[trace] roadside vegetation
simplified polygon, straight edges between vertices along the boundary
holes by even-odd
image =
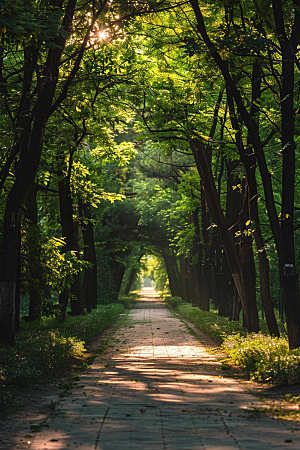
[[[298,353],[300,346],[300,299],[299,278],[300,256],[300,70],[300,9],[296,0],[265,2],[142,0],[87,1],[83,0],[0,0],[0,194],[0,382],[8,390],[56,376],[69,361],[81,354],[90,320],[111,314],[118,302],[128,309],[134,301],[128,299],[129,292],[140,288],[143,279],[149,278],[157,290],[167,290],[179,311],[223,343],[233,361],[244,366],[250,378],[290,384],[298,379]]]
[[[204,332],[219,343],[223,351],[225,351],[231,363],[241,367],[249,379],[255,381],[280,385],[295,384],[300,382],[300,349],[290,350],[284,324],[278,320],[281,334],[281,338],[268,336],[268,329],[265,320],[260,319],[260,329],[259,333],[249,333],[239,321],[229,321],[228,318],[218,315],[217,311],[203,311],[182,301],[180,297],[172,297],[165,294],[164,300],[168,306],[196,325],[196,327]]]
[[[128,308],[136,301],[132,298],[123,296],[118,303],[100,306],[89,314],[85,316],[68,316],[64,323],[53,317],[43,317],[41,321],[27,322],[21,320],[21,330],[18,334],[14,346],[0,345],[0,410],[6,412],[12,408],[15,404],[17,393],[30,389],[36,385],[69,373],[73,366],[77,367],[86,351],[86,346],[97,336],[112,325],[124,311],[124,307]]]

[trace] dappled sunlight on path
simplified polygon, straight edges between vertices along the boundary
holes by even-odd
[[[57,406],[53,415],[41,432],[37,433],[30,446],[34,450],[49,449],[109,449],[114,450],[137,449],[208,450],[249,449],[265,450],[272,449],[300,448],[300,429],[297,425],[269,418],[257,410],[265,406],[251,395],[235,380],[222,377],[221,365],[188,331],[185,325],[168,311],[152,288],[143,289],[141,299],[136,308],[130,312],[129,318],[117,331],[109,347],[80,378],[80,387],[73,389],[68,397],[64,397]]]

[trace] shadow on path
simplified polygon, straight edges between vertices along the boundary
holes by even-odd
[[[199,449],[219,450],[240,449],[245,450],[300,449],[300,426],[271,418],[258,411],[265,406],[251,395],[235,380],[221,377],[220,363],[189,333],[184,324],[170,313],[152,288],[142,289],[140,300],[124,325],[117,330],[110,347],[101,358],[97,358],[91,367],[80,378],[81,388],[73,389],[70,395],[58,404],[53,416],[29,444],[20,444],[18,448],[47,449],[106,449],[117,450],[138,449],[165,450]]]

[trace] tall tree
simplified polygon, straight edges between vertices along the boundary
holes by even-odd
[[[22,209],[36,175],[41,156],[45,131],[49,118],[65,100],[77,74],[85,51],[107,35],[105,31],[112,30],[114,36],[122,35],[122,28],[118,26],[127,18],[139,14],[146,13],[160,6],[162,2],[125,2],[116,2],[112,4],[106,0],[90,4],[80,0],[53,0],[40,3],[32,2],[28,3],[21,1],[17,3],[21,13],[20,17],[16,16],[16,8],[6,11],[1,16],[2,40],[0,54],[0,79],[6,107],[14,132],[14,143],[1,171],[1,188],[3,187],[13,161],[17,158],[14,182],[7,196],[2,235],[2,258],[0,288],[1,305],[0,332],[0,339],[13,345],[15,332],[15,305],[16,289],[19,277],[20,243],[20,221]],[[7,93],[7,80],[11,77],[15,78],[23,74],[21,92],[15,117]],[[22,61],[16,68],[4,63],[5,53],[9,53],[16,41],[18,55],[23,52],[24,57],[17,58]]]
[[[281,223],[279,223],[274,197],[270,172],[267,165],[262,141],[257,123],[246,108],[241,92],[229,68],[227,60],[222,57],[220,52],[209,36],[201,10],[197,0],[190,0],[196,19],[198,32],[220,70],[235,101],[238,110],[251,136],[252,143],[261,175],[269,218],[278,254],[280,278],[283,292],[290,347],[295,348],[300,345],[300,306],[297,276],[295,272],[293,226],[294,196],[295,154],[294,135],[294,67],[297,61],[295,54],[300,38],[300,14],[297,9],[297,2],[291,2],[295,7],[295,11],[290,39],[288,38],[285,30],[290,24],[285,24],[284,16],[280,0],[273,2],[273,11],[276,30],[276,35],[281,47],[282,66],[281,109],[282,131],[283,173]]]

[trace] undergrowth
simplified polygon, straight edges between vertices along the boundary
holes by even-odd
[[[300,383],[300,348],[295,350],[289,350],[289,346],[284,325],[280,322],[278,322],[281,334],[280,338],[272,337],[268,335],[268,330],[266,322],[262,319],[260,322],[261,333],[248,333],[241,323],[234,321],[229,321],[227,318],[220,316],[215,312],[206,312],[183,302],[180,297],[165,296],[164,299],[167,304],[211,337],[218,341],[228,355],[231,362],[243,368],[249,379],[261,382],[265,382],[282,385]]]
[[[240,322],[228,321],[227,318],[220,316],[213,312],[209,312],[203,311],[196,307],[193,307],[189,304],[183,302],[180,297],[165,296],[164,301],[170,306],[196,325],[196,326],[221,344],[228,334],[239,333],[246,336],[247,332]]]
[[[282,385],[300,383],[300,348],[295,350],[289,350],[288,341],[286,337],[276,338],[260,334],[251,333],[246,337],[239,336],[239,334],[227,337],[223,344],[223,347],[233,363],[238,365],[245,369],[249,379],[261,382],[268,382]]]
[[[125,309],[128,309],[133,308],[137,300],[138,294],[134,292],[133,292],[128,295],[129,296],[124,295],[120,295],[118,298],[118,303],[120,303],[124,305]]]
[[[110,326],[124,310],[124,304],[113,304],[112,305],[102,306],[85,316],[68,316],[66,322],[59,322],[53,318],[45,318],[40,322],[21,323],[21,332],[17,334],[15,346],[8,346],[0,345],[0,409],[7,408],[11,402],[16,391],[42,382],[61,375],[67,369],[74,359],[83,355],[85,351],[85,347],[92,339]]]

